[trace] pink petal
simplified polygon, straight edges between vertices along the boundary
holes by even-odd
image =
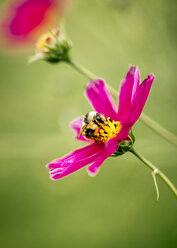
[[[62,7],[64,0],[56,1],[58,0],[15,0],[6,7],[6,14],[2,22],[4,37],[10,42],[14,45],[14,42],[19,43],[19,42],[30,41],[36,37],[39,33],[35,31],[42,31],[47,30],[56,24],[56,19],[58,19],[58,14],[61,14]]]
[[[71,125],[70,123],[72,130],[73,128],[76,133],[76,137],[74,137],[78,140],[84,141],[87,142],[92,142],[84,138],[82,134],[80,135],[80,128],[81,130],[82,125],[83,117],[78,117],[80,118],[77,118],[71,122]],[[79,134],[80,136],[79,138]]]
[[[121,130],[118,134],[117,136],[117,140],[120,141],[126,139],[129,134],[129,133],[131,126],[128,124],[129,125],[125,124],[124,124]]]
[[[132,103],[130,109],[131,113],[129,119],[130,124],[131,126],[136,122],[140,115],[143,109],[145,103],[149,94],[151,87],[155,77],[154,76],[153,74],[150,74],[143,82],[138,88],[135,95]]]
[[[133,98],[134,98],[138,85],[139,87],[140,79],[140,75],[138,67],[134,66],[130,66],[130,68],[125,78],[122,82],[120,90],[119,99],[118,118],[119,121],[121,121],[121,123],[125,123],[129,115],[129,109]]]
[[[109,117],[114,120],[116,120],[117,116],[117,112],[114,104],[110,94],[107,89],[105,84],[103,80],[99,79],[98,79],[94,81],[90,81],[90,82],[87,86],[86,91],[86,95],[96,112],[103,114],[107,117]]]
[[[105,160],[110,156],[116,151],[118,147],[117,143],[117,139],[116,138],[112,138],[114,139],[109,140],[107,144],[106,144],[102,153],[100,157],[90,166],[89,166],[87,170],[88,170],[89,175],[93,177],[94,176],[98,173],[99,169],[99,168],[104,161]]]
[[[61,178],[70,174],[82,168],[83,167],[96,161],[97,159],[101,154],[104,149],[105,144],[97,144],[95,143],[76,150],[74,152],[60,159],[56,160],[48,165],[46,166],[49,168],[50,168],[51,179],[55,180]]]
[[[98,151],[101,149],[102,149],[103,144],[101,144],[93,143],[93,144],[80,148],[76,150],[68,155],[64,156],[63,158],[57,159],[53,161],[47,165],[47,168],[54,169],[60,167],[60,163],[61,163],[67,160],[72,160],[73,162],[73,159],[79,159],[77,158],[81,159],[84,158],[86,153],[87,153],[88,156],[95,151],[97,152]]]

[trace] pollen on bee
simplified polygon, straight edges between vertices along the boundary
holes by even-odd
[[[96,113],[98,112],[88,112],[85,116],[83,120],[83,124],[81,129],[80,131],[79,138],[81,134],[87,139],[89,140],[93,140],[97,143],[105,143],[110,139],[116,137],[117,137],[117,135],[121,130],[122,126],[120,122],[118,121],[111,120],[110,117],[106,118],[103,114]]]
[[[96,136],[95,140],[96,142],[105,143],[110,139],[117,136],[117,135],[120,131],[122,127],[121,123],[117,121],[112,121],[109,116],[103,124],[99,124],[101,125],[100,129],[97,129],[99,130],[95,132]]]

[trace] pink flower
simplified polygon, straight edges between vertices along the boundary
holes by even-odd
[[[55,24],[58,14],[61,14],[61,5],[63,2],[63,0],[17,0],[8,6],[7,6],[5,10],[5,14],[2,21],[1,26],[2,24],[2,30],[4,38],[6,38],[6,41],[12,43],[14,46],[14,41],[16,44],[21,43],[28,42],[34,39],[38,35],[39,31],[44,32],[43,28],[47,29]]]
[[[103,80],[98,79],[89,83],[86,89],[86,95],[96,112],[103,114],[107,118],[109,117],[114,121],[121,124],[121,130],[117,133],[116,137],[111,138],[104,143],[95,142],[94,140],[89,140],[85,139],[83,135],[80,136],[80,131],[82,126],[82,122],[83,118],[78,118],[72,122],[71,127],[75,130],[77,135],[76,139],[91,143],[83,148],[78,149],[62,158],[56,160],[47,165],[50,170],[51,179],[56,180],[63,177],[68,175],[78,170],[87,165],[91,165],[88,168],[89,175],[94,176],[98,172],[99,168],[104,161],[106,159],[117,151],[120,143],[124,140],[129,139],[128,135],[131,128],[135,123],[138,119],[143,109],[145,103],[149,94],[152,84],[154,80],[154,75],[150,74],[140,85],[140,75],[138,67],[134,66],[131,66],[125,78],[122,82],[120,90],[119,99],[119,106],[117,111],[110,94],[107,89],[105,84]]]

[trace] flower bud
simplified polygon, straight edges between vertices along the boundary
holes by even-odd
[[[69,51],[71,47],[71,42],[64,33],[63,31],[58,28],[54,28],[49,32],[42,35],[39,39],[36,45],[36,50],[35,55],[30,58],[29,62],[33,62],[37,60],[45,60],[49,62],[54,63],[62,61],[67,61],[69,58]]]

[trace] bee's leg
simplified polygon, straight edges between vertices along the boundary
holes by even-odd
[[[98,129],[99,131],[99,127],[98,126],[94,129],[96,130],[92,130],[92,128],[89,134],[92,138],[104,137],[99,133]],[[97,135],[95,135],[95,133],[99,134],[99,136]],[[103,128],[103,130],[104,130],[104,129]]]
[[[100,125],[95,119],[94,122],[100,129],[104,130],[104,133],[107,134],[107,132],[105,130],[104,125],[109,127],[109,125],[108,124]]]
[[[80,132],[78,136],[79,139],[80,137],[85,130],[86,129],[86,125],[85,124],[82,128],[81,126]]]
[[[85,136],[89,139],[93,139],[96,140],[94,139],[99,137],[95,134],[96,129],[95,131],[95,129],[88,128],[90,129],[86,129],[85,134]]]
[[[86,129],[85,133],[88,138],[93,137],[95,130],[90,128],[89,128],[87,129]]]

